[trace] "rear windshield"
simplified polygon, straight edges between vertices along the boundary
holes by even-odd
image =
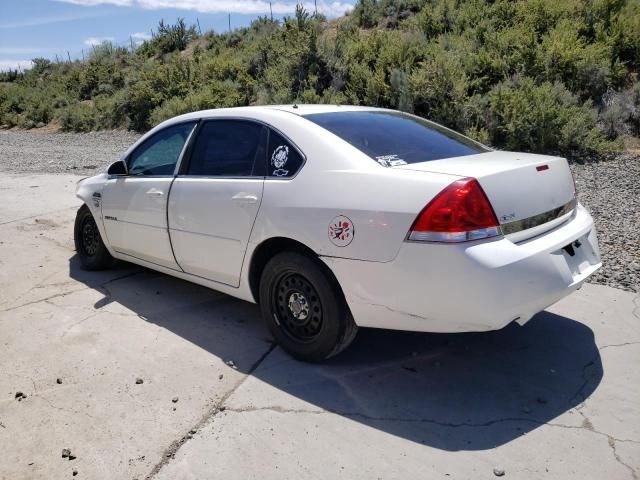
[[[418,117],[397,112],[361,111],[349,111],[305,115],[305,118],[328,130],[360,150],[384,166],[389,167],[488,152],[488,148],[448,129]]]

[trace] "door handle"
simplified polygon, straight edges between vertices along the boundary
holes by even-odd
[[[240,203],[252,204],[257,203],[258,199],[259,198],[255,195],[249,194],[244,192],[240,192],[233,196],[232,199],[233,200]]]
[[[154,188],[152,188],[146,192],[147,195],[160,196],[164,195],[164,192],[161,190]]]

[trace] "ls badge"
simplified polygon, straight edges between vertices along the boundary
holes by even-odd
[[[341,215],[335,217],[331,222],[329,226],[328,233],[330,241],[335,245],[339,247],[344,247],[349,245],[353,240],[355,233],[352,221],[346,216]]]

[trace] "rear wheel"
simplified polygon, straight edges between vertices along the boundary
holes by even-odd
[[[324,360],[341,352],[352,342],[356,335],[357,329],[341,291],[336,281],[317,261],[299,253],[285,252],[275,256],[267,263],[262,274],[260,285],[260,303],[263,316],[273,337],[288,353],[301,360],[315,362]]]
[[[111,266],[114,260],[103,243],[98,227],[88,207],[84,204],[77,212],[74,229],[74,242],[78,256],[83,267],[88,270],[98,270],[105,269]]]

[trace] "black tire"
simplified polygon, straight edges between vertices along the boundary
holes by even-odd
[[[100,235],[98,228],[89,208],[84,204],[77,212],[74,229],[74,240],[76,251],[80,260],[82,267],[87,270],[102,270],[111,267],[114,262],[114,260],[105,246]]]
[[[310,362],[320,362],[340,353],[353,341],[357,332],[357,328],[337,281],[317,260],[296,252],[286,252],[275,255],[266,265],[262,274],[259,289],[259,298],[262,315],[273,337],[282,348],[297,359]]]

